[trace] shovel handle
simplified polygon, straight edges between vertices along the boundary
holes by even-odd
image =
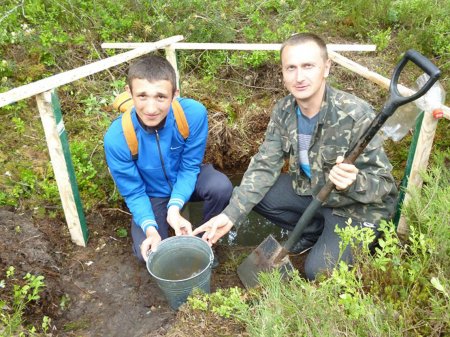
[[[369,143],[378,132],[389,117],[392,116],[397,108],[421,97],[431,88],[438,79],[441,73],[439,69],[429,60],[418,52],[411,49],[406,52],[404,56],[397,65],[394,71],[390,85],[390,96],[388,99],[381,112],[377,115],[357,142],[347,153],[343,162],[353,164]],[[408,61],[411,61],[423,70],[429,77],[428,81],[415,93],[409,96],[401,96],[398,90],[398,81],[401,73]],[[333,188],[334,187],[328,186],[324,193],[319,192],[318,198],[323,202],[325,202]]]
[[[397,107],[405,104],[415,100],[419,98],[425,94],[433,85],[439,78],[441,73],[439,69],[427,58],[418,52],[412,49],[411,49],[406,52],[404,56],[401,60],[396,67],[394,71],[392,80],[390,84],[390,94],[395,102],[398,104]],[[410,61],[420,68],[429,76],[429,80],[415,93],[409,96],[404,97],[400,95],[398,88],[398,80],[401,73],[408,61]]]
[[[395,68],[390,85],[390,96],[382,110],[371,123],[357,142],[347,153],[343,162],[353,164],[385,122],[395,111],[398,107],[410,102],[424,95],[433,85],[438,79],[441,72],[432,62],[418,52],[411,49],[406,52],[404,56]],[[284,248],[288,251],[293,247],[301,236],[304,230],[313,218],[316,212],[328,198],[335,186],[330,180],[328,180],[304,212],[298,221],[288,239],[284,244]],[[429,80],[415,93],[407,97],[401,96],[398,90],[398,82],[401,72],[409,60],[414,63],[429,75]]]

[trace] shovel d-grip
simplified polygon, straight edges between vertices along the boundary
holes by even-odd
[[[390,95],[382,110],[371,123],[360,138],[355,144],[347,153],[343,162],[353,164],[380,129],[388,118],[394,113],[397,108],[421,97],[429,90],[438,79],[440,75],[440,70],[429,60],[418,52],[411,49],[406,52],[403,57],[394,70],[389,90]],[[275,268],[282,269],[283,276],[287,274],[286,271],[293,270],[292,265],[288,258],[285,258],[301,236],[304,230],[311,221],[317,211],[328,198],[335,186],[329,179],[304,212],[295,226],[288,239],[282,247],[271,235],[264,240],[243,262],[238,268],[237,272],[242,282],[246,288],[252,287],[256,285],[258,281],[257,274],[262,271],[269,271]],[[409,96],[401,96],[398,89],[398,81],[401,73],[405,66],[410,61],[412,62],[428,74],[429,78],[427,82],[416,92]]]

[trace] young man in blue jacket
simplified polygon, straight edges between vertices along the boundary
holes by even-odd
[[[206,221],[221,212],[227,206],[232,190],[232,184],[225,175],[217,171],[209,164],[202,164],[207,141],[208,129],[207,110],[202,104],[192,99],[177,97],[176,76],[174,69],[166,59],[153,55],[139,59],[129,67],[126,90],[131,94],[134,106],[131,112],[131,118],[138,142],[138,159],[133,159],[125,138],[122,123],[122,116],[113,121],[104,138],[104,146],[107,163],[113,178],[132,215],[132,226],[133,250],[138,259],[145,261],[150,250],[155,250],[160,241],[169,236],[169,226],[173,228],[175,235],[192,235],[192,224],[179,213],[188,201],[204,201],[203,221]],[[184,112],[189,128],[189,135],[185,140],[180,133],[174,115],[172,103],[175,98],[179,102]]]

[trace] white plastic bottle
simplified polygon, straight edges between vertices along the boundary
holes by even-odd
[[[382,132],[386,138],[390,138],[394,141],[399,141],[403,138],[414,128],[416,119],[420,112],[421,111],[432,112],[435,118],[441,118],[443,115],[442,108],[442,104],[445,100],[445,92],[438,80],[429,90],[428,92],[418,99],[412,102],[398,108],[391,117],[389,117],[381,129]],[[417,88],[420,88],[428,81],[429,77],[427,74],[423,74],[416,80]]]

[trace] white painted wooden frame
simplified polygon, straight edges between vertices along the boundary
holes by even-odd
[[[67,223],[73,242],[79,245],[85,246],[87,242],[87,230],[70,157],[62,116],[58,116],[59,104],[55,90],[58,87],[128,61],[158,49],[165,49],[167,58],[174,67],[177,74],[177,84],[179,89],[179,74],[176,59],[176,49],[224,50],[241,50],[254,51],[258,50],[275,51],[280,49],[281,44],[242,44],[220,43],[179,43],[183,36],[175,36],[152,43],[103,43],[102,48],[132,49],[132,50],[44,79],[11,90],[0,94],[0,107],[31,97],[36,96],[52,163]],[[389,88],[390,80],[336,53],[336,51],[375,51],[375,45],[348,45],[328,44],[327,46],[331,59],[346,68],[372,81],[385,88]],[[434,135],[435,123],[429,116],[424,119],[422,126],[424,134],[422,143],[426,150],[417,148],[416,152],[418,164],[413,166],[415,171],[411,173],[412,181],[416,185],[419,178],[418,172],[426,167]],[[410,95],[413,91],[405,87],[399,87],[400,93]],[[450,119],[450,108],[442,106],[445,118]]]

